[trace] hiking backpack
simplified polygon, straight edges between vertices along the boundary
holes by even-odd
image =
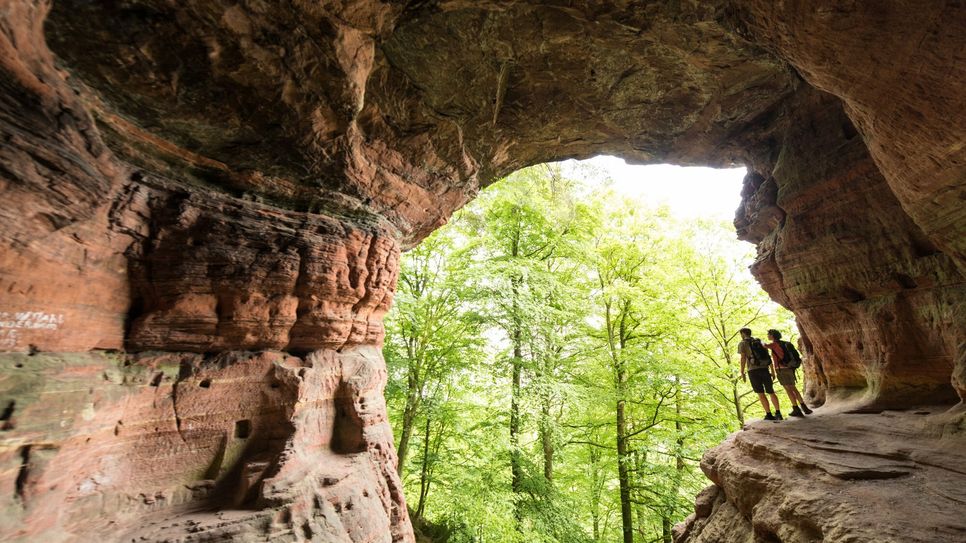
[[[771,358],[768,349],[764,347],[760,339],[756,338],[750,338],[748,341],[755,363],[756,361],[755,368],[759,367],[764,368],[771,364]]]
[[[786,367],[793,369],[800,367],[802,360],[800,354],[792,343],[787,341],[780,341],[781,345],[786,355],[782,362],[783,362]]]

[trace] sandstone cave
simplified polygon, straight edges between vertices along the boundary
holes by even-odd
[[[758,245],[754,273],[770,296],[794,312],[805,336],[811,397],[828,411],[812,434],[780,443],[747,431],[708,453],[703,464],[711,485],[678,532],[678,542],[761,541],[964,541],[966,535],[966,159],[966,5],[959,1],[710,0],[706,1],[346,1],[342,2],[1,0],[0,5],[0,399],[3,409],[0,535],[7,541],[171,540],[186,541],[413,541],[383,399],[382,319],[392,301],[400,252],[418,243],[491,181],[530,164],[607,153],[639,163],[748,167],[736,235]],[[788,460],[795,466],[763,480],[748,474],[747,465]],[[805,470],[821,483],[809,493],[796,492],[796,473]],[[217,517],[192,518],[193,505],[217,504]],[[780,505],[793,503],[810,515],[790,516]]]

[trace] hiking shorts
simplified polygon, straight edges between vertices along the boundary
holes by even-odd
[[[796,370],[792,368],[777,368],[777,378],[780,385],[785,386],[793,386],[797,383],[796,376]]]
[[[754,391],[759,394],[763,393],[774,394],[773,381],[769,369],[767,368],[752,369],[747,372],[748,378]]]

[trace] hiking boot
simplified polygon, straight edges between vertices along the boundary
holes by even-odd
[[[785,420],[784,419],[780,411],[776,410],[774,420],[779,421]]]
[[[763,420],[767,420],[772,421],[776,420],[774,416],[773,416],[771,412],[768,412],[765,416]]]
[[[804,414],[809,415],[813,413],[814,412],[803,403],[800,404],[801,410]]]
[[[797,417],[804,418],[805,414],[800,410],[799,406],[795,405],[792,409],[790,413],[791,418],[792,417]]]

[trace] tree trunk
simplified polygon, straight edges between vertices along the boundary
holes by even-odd
[[[545,478],[548,485],[552,485],[553,481],[553,466],[554,458],[553,429],[551,417],[551,408],[549,395],[544,398],[541,413],[541,419],[540,435],[543,451],[544,473]]]
[[[675,471],[674,484],[672,488],[672,499],[676,499],[680,486],[684,471],[686,467],[684,460],[684,447],[685,439],[681,417],[680,387],[675,393],[675,411],[676,417],[675,422],[676,438],[675,443],[676,447],[675,452]],[[672,534],[673,518],[676,512],[673,505],[676,500],[671,502],[671,507],[665,510],[662,519],[662,539],[663,543],[672,543]]]
[[[611,345],[615,367],[615,389],[617,393],[616,426],[616,433],[618,460],[618,468],[622,523],[623,543],[633,543],[634,536],[629,469],[630,456],[628,430],[625,412],[626,404],[625,400],[627,375],[623,357],[627,344],[628,332],[626,326],[626,318],[631,303],[627,300],[622,300],[622,309],[620,313],[618,329],[618,337],[619,351],[614,349],[612,338]],[[607,313],[607,322],[611,322],[609,307]],[[614,326],[609,325],[612,331]]]
[[[421,397],[419,390],[420,385],[419,381],[419,377],[416,373],[417,370],[410,369],[406,384],[407,388],[406,393],[406,405],[403,410],[402,430],[399,435],[399,446],[395,448],[399,459],[396,465],[396,473],[402,476],[403,467],[406,463],[406,455],[409,454],[409,442],[413,436],[413,427],[416,423],[416,414],[419,409]],[[409,364],[414,364],[412,355]]]
[[[671,520],[668,516],[664,515],[662,518],[662,543],[673,543],[672,534],[672,525]]]
[[[633,523],[631,503],[628,463],[630,459],[627,443],[627,432],[625,416],[625,401],[623,397],[619,397],[616,410],[617,445],[619,485],[622,521],[623,543],[633,543]],[[619,378],[619,383],[623,384],[624,374],[621,368]]]
[[[425,506],[430,484],[428,475],[429,471],[430,455],[431,423],[431,416],[427,414],[426,420],[424,440],[423,454],[420,477],[420,493],[417,507],[415,515],[416,519],[422,520],[424,517]]]
[[[635,473],[633,479],[639,487],[646,486],[646,479],[645,470],[647,459],[646,452],[635,451],[633,453]],[[635,512],[637,520],[637,533],[642,539],[647,534],[648,529],[647,523],[648,519],[643,498],[639,496],[636,505]]]
[[[602,489],[604,482],[601,476],[599,463],[601,455],[600,449],[596,446],[597,440],[593,435],[589,440],[593,443],[588,445],[589,463],[591,478],[591,512],[593,532],[593,541],[600,541],[600,506]]]
[[[511,488],[518,498],[522,491],[523,475],[520,454],[520,396],[522,365],[522,349],[520,345],[520,332],[518,328],[513,335],[512,385],[510,423],[510,429],[511,453],[510,457],[511,467]],[[522,520],[519,506],[515,507],[517,521]]]
[[[523,361],[523,345],[522,320],[520,315],[519,300],[522,278],[515,274],[511,276],[512,316],[512,323],[511,338],[513,354],[512,361],[511,409],[509,426],[511,453],[510,457],[511,469],[511,488],[515,496],[514,511],[518,531],[522,531],[522,510],[519,503],[523,489],[523,474],[520,455],[520,404],[521,380]],[[519,254],[519,240],[514,238],[511,249],[511,256],[515,259]]]
[[[744,412],[742,407],[738,390],[738,386],[737,382],[732,382],[733,404],[734,404],[736,417],[739,424],[738,429],[744,426],[745,421],[744,418]]]
[[[419,396],[412,377],[410,377],[409,389],[402,419],[402,426],[399,443],[397,449],[398,458],[397,469],[397,473],[402,476],[405,461],[408,454],[409,444],[412,436],[414,424],[420,401]]]

